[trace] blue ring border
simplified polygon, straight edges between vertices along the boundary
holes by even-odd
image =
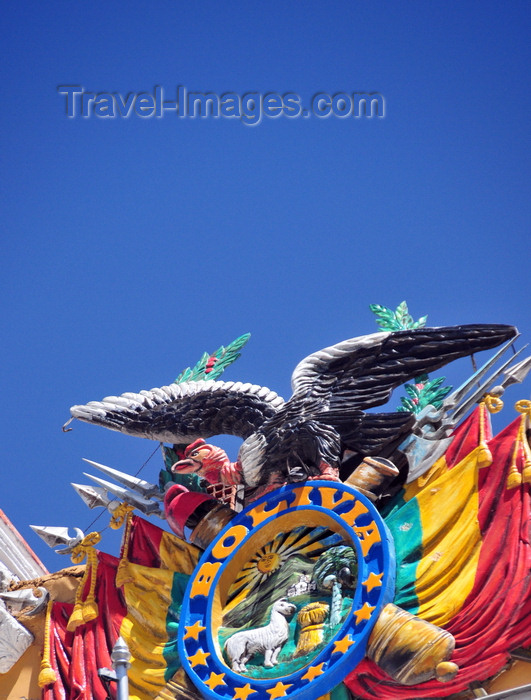
[[[178,653],[184,669],[203,696],[209,700],[233,700],[236,689],[249,684],[252,689],[248,700],[271,700],[272,695],[268,693],[280,682],[288,687],[283,697],[301,700],[314,700],[341,683],[363,658],[370,633],[382,608],[393,599],[395,582],[395,557],[392,537],[381,516],[371,501],[355,489],[341,482],[318,480],[284,485],[251,503],[224,527],[205,551],[190,578],[183,600],[178,635]],[[234,525],[243,525],[250,530],[238,545],[243,545],[272,520],[294,511],[318,512],[331,518],[347,533],[358,554],[358,582],[353,600],[351,611],[338,632],[325,648],[308,664],[290,675],[267,679],[256,679],[235,673],[219,655],[209,624],[214,596],[225,566],[237,552],[238,548],[222,559],[212,556],[212,550]],[[351,509],[352,500],[340,503],[332,511],[321,504],[318,490],[323,487],[350,494],[368,509],[356,519],[355,524],[360,527],[375,521],[381,541],[374,544],[364,558],[358,535],[340,516]],[[205,562],[223,562],[212,580],[208,596],[190,596],[194,579]],[[263,504],[267,504],[266,512],[284,500],[288,501],[288,507],[278,513],[274,513],[254,527],[249,512]],[[293,505],[296,490],[302,487],[313,487],[309,495],[312,505]],[[368,592],[362,584],[372,572],[378,574],[383,573],[382,586]],[[370,618],[356,625],[353,612],[361,608],[365,602],[374,608]],[[194,667],[187,660],[200,648],[209,653],[208,662]],[[198,621],[206,628],[198,636],[197,640],[190,638],[184,641],[185,629]],[[354,642],[345,653],[333,652],[334,641],[342,639],[348,634]],[[310,667],[317,666],[321,663],[326,664],[326,671],[312,680],[302,679]],[[212,689],[205,684],[211,673],[224,674],[224,682]]]

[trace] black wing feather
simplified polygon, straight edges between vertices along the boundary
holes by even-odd
[[[341,343],[309,356],[298,365],[293,376],[294,399],[303,395],[327,405],[332,409],[364,409],[381,405],[389,399],[393,389],[417,376],[434,371],[454,360],[480,351],[490,349],[515,336],[517,332],[513,326],[495,325],[475,325],[407,330],[390,333],[377,333]]]
[[[284,402],[278,395],[265,388],[254,385],[229,382],[202,381],[173,385],[135,394],[127,393],[117,397],[108,397],[99,402],[90,402],[86,405],[74,406],[69,410],[74,418],[128,434],[169,443],[188,443],[200,437],[206,438],[217,434],[228,434],[246,438],[258,429],[264,421],[273,416]]]

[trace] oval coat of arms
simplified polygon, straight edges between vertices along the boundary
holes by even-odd
[[[203,695],[208,698],[233,698],[237,700],[273,700],[281,697],[316,698],[330,691],[363,658],[369,635],[383,606],[392,600],[394,589],[394,557],[391,539],[378,512],[366,497],[342,482],[312,481],[284,486],[249,505],[224,528],[205,552],[191,577],[183,604],[179,634],[179,652],[184,668]]]

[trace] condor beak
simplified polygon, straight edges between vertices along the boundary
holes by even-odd
[[[171,471],[175,473],[183,473],[187,474],[196,472],[201,466],[201,463],[196,461],[192,459],[184,459],[172,464]]]

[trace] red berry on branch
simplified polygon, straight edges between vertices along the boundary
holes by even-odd
[[[213,368],[217,360],[217,358],[213,356],[212,356],[208,359],[205,370],[205,374],[207,374],[212,371]]]

